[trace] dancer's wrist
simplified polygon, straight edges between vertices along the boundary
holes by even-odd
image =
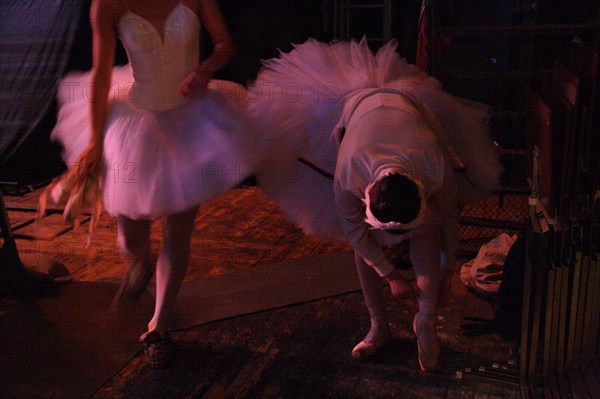
[[[99,139],[96,139],[92,138],[88,143],[86,150],[91,151],[102,152],[103,148],[103,141]]]

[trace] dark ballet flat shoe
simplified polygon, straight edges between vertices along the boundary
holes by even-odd
[[[173,362],[175,357],[175,346],[168,332],[166,332],[162,336],[158,331],[154,330],[143,335],[140,339],[140,341],[143,345],[144,353],[151,367],[157,369],[169,367]]]

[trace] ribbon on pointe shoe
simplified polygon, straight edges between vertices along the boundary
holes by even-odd
[[[436,329],[436,320],[435,316],[421,316],[418,311],[413,318],[413,328],[417,339],[419,364],[422,371],[427,372],[431,372],[437,370],[439,366],[438,363],[440,352],[440,347],[439,340]]]
[[[389,334],[383,334],[371,339],[367,339],[363,340],[356,345],[353,349],[351,354],[354,359],[365,359],[373,356],[383,347],[389,342],[391,338]]]

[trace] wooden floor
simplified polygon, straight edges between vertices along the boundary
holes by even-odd
[[[417,350],[411,324],[414,311],[390,300],[391,322],[394,338],[386,351],[366,362],[351,360],[350,350],[368,331],[368,318],[362,295],[358,292],[233,318],[174,333],[174,338],[179,346],[179,358],[173,368],[158,371],[149,369],[141,352],[94,394],[94,398],[315,398],[325,397],[346,398],[520,398],[517,387],[483,382],[479,379],[457,377],[457,371],[482,366],[506,366],[511,358],[509,345],[495,335],[467,339],[459,333],[463,316],[492,317],[492,305],[466,290],[455,267],[443,290],[438,327],[442,345],[441,372],[427,375],[418,371]],[[273,203],[256,187],[234,189],[201,207],[194,230],[190,265],[186,281],[258,267],[278,262],[348,249],[348,245],[308,237],[284,219]],[[118,281],[127,266],[116,250],[116,222],[106,215],[102,217],[92,247],[85,249],[86,223],[76,231],[63,224],[59,214],[48,217],[42,226],[29,224],[39,191],[25,195],[5,197],[20,252],[40,251],[58,259],[68,268],[72,279],[78,281]],[[153,223],[152,235],[153,253],[157,252],[160,243],[161,221]],[[53,238],[52,234],[61,230],[67,231]]]

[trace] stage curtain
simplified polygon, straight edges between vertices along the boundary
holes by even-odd
[[[82,8],[83,0],[1,0],[0,5],[0,98],[0,166],[9,159],[32,132],[48,109],[55,96],[57,85],[67,62]]]

